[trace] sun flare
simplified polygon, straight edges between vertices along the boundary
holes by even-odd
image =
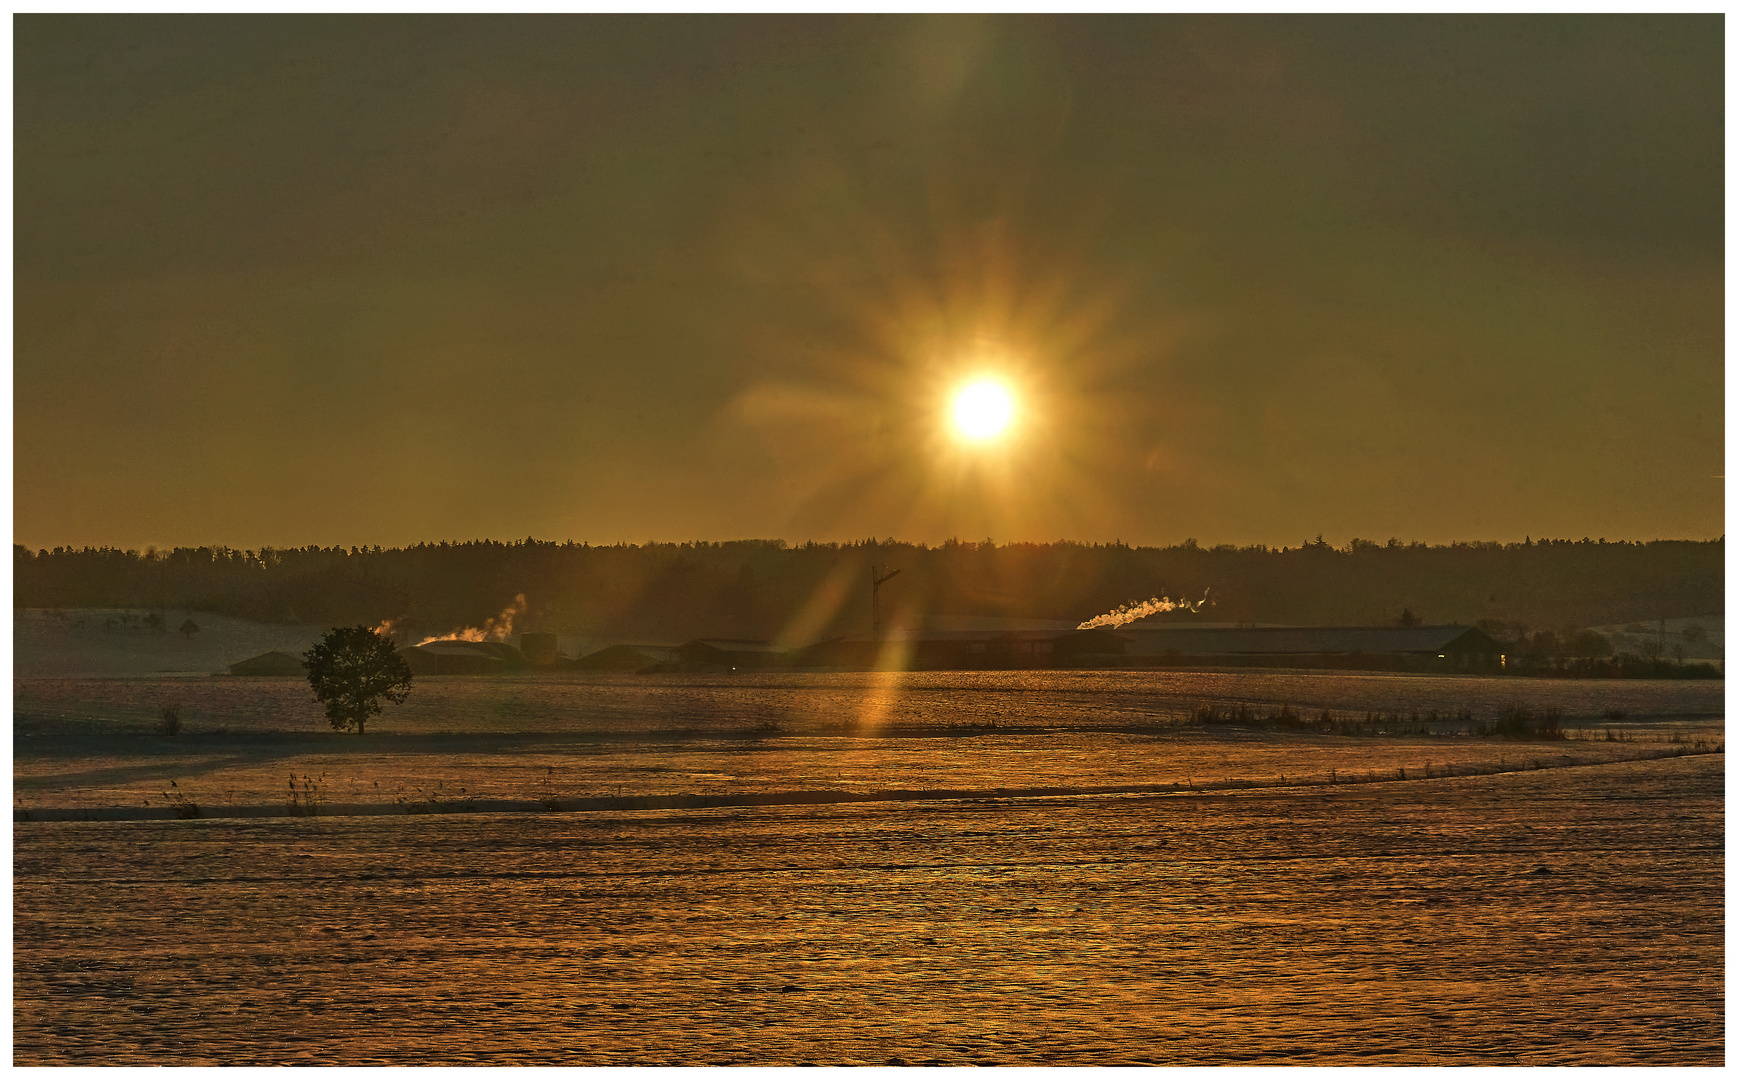
[[[1000,381],[992,378],[980,378],[966,384],[956,391],[952,401],[951,415],[955,431],[959,437],[968,441],[979,442],[990,440],[1006,432],[1013,422],[1015,411],[1014,397],[1008,387]]]

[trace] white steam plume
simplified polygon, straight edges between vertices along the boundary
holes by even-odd
[[[467,628],[456,630],[445,635],[428,637],[418,642],[418,646],[440,641],[466,641],[470,642],[495,641],[504,641],[510,636],[515,620],[526,611],[526,596],[521,593],[495,617],[486,620],[482,628]]]
[[[1108,612],[1079,624],[1075,629],[1084,630],[1105,627],[1115,628],[1154,614],[1176,610],[1197,612],[1208,603],[1209,588],[1199,601],[1192,602],[1184,600],[1173,601],[1166,597],[1157,597],[1144,601],[1131,601]]]

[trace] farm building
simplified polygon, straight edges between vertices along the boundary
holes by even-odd
[[[574,666],[579,669],[614,671],[642,671],[662,665],[676,663],[679,659],[678,650],[670,646],[619,644],[606,647],[574,661]]]
[[[763,640],[721,639],[696,639],[679,646],[676,651],[679,659],[685,665],[707,667],[750,668],[762,668],[782,666],[789,660],[792,650]]]
[[[897,630],[883,635],[879,640],[868,637],[843,638],[817,644],[804,651],[800,663],[806,666],[918,669],[1038,668],[1067,666],[1088,657],[1110,657],[1124,653],[1127,644],[1120,636],[1101,630],[995,630],[915,631]]]
[[[1151,662],[1193,662],[1342,667],[1368,666],[1387,669],[1478,670],[1501,667],[1504,648],[1479,629],[1462,625],[1345,627],[1258,627],[1173,625],[1153,627],[1126,626],[1115,632],[1127,641],[1127,656]]]
[[[233,676],[301,676],[306,674],[306,668],[299,656],[280,651],[270,651],[254,657],[228,665],[227,672]]]
[[[558,637],[555,633],[525,632],[520,635],[519,650],[531,664],[542,666],[554,666],[565,662],[566,658],[560,654],[558,646]]]
[[[494,674],[527,667],[526,658],[517,648],[502,642],[439,640],[400,650],[414,675]]]

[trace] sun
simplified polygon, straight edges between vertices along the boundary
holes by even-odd
[[[1007,385],[997,379],[985,377],[972,380],[959,388],[952,399],[951,416],[956,434],[962,439],[972,442],[984,442],[1002,435],[1012,424],[1016,411],[1014,397]]]

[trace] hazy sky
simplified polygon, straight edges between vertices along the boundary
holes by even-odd
[[[1722,534],[1723,28],[1720,17],[801,17],[15,17],[15,540],[30,546],[384,544],[480,537],[591,540],[942,538],[1296,544],[1308,539],[1706,538]],[[945,433],[946,392],[981,371],[1007,379],[1022,409],[1007,439],[966,449]]]

